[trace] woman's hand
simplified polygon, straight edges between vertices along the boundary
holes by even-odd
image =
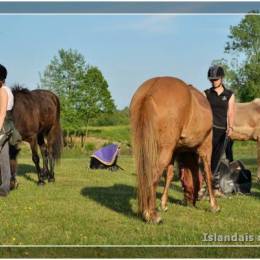
[[[227,130],[227,134],[229,138],[233,132],[233,128],[231,127],[230,126]]]

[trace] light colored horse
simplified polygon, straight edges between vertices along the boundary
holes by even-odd
[[[212,114],[210,106],[204,95],[193,87],[188,85],[179,79],[171,77],[157,77],[146,81],[138,88],[133,97],[130,106],[130,112],[134,152],[137,176],[138,204],[139,212],[146,221],[155,223],[159,223],[161,219],[156,209],[156,192],[157,186],[164,169],[167,169],[169,177],[169,184],[173,176],[173,161],[176,154],[183,151],[195,151],[199,156],[203,166],[205,179],[208,187],[210,203],[213,211],[218,211],[219,209],[211,187],[211,179],[212,177],[210,167],[212,147]],[[167,196],[167,183],[162,198],[162,202]],[[197,159],[196,163],[199,163]]]
[[[257,98],[251,102],[243,103],[236,103],[236,108],[234,126],[234,130],[231,136],[232,141],[233,140],[238,140],[243,141],[248,140],[252,140],[257,142],[257,159],[258,169],[257,176],[259,181],[260,179],[260,98]]]

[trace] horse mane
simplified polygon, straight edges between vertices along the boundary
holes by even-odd
[[[15,85],[11,88],[13,95],[15,95],[19,93],[28,94],[31,92],[26,88],[25,88],[22,86],[18,84],[17,84]]]

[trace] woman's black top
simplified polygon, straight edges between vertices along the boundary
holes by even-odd
[[[229,100],[233,93],[232,91],[227,89],[224,86],[224,90],[219,96],[217,93],[214,89],[213,87],[204,91],[208,100],[211,106],[211,107],[213,114],[213,127],[224,129],[228,128],[227,127],[227,120],[228,104]]]

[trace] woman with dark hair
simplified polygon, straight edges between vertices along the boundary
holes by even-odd
[[[7,196],[9,192],[10,188],[11,171],[10,170],[9,149],[8,140],[5,136],[6,132],[5,126],[5,122],[9,115],[11,110],[12,110],[14,102],[14,98],[11,90],[5,85],[5,81],[7,76],[7,70],[4,66],[0,64],[0,137],[1,135],[4,141],[1,143],[0,152],[0,159],[1,179],[0,192],[0,196]]]

